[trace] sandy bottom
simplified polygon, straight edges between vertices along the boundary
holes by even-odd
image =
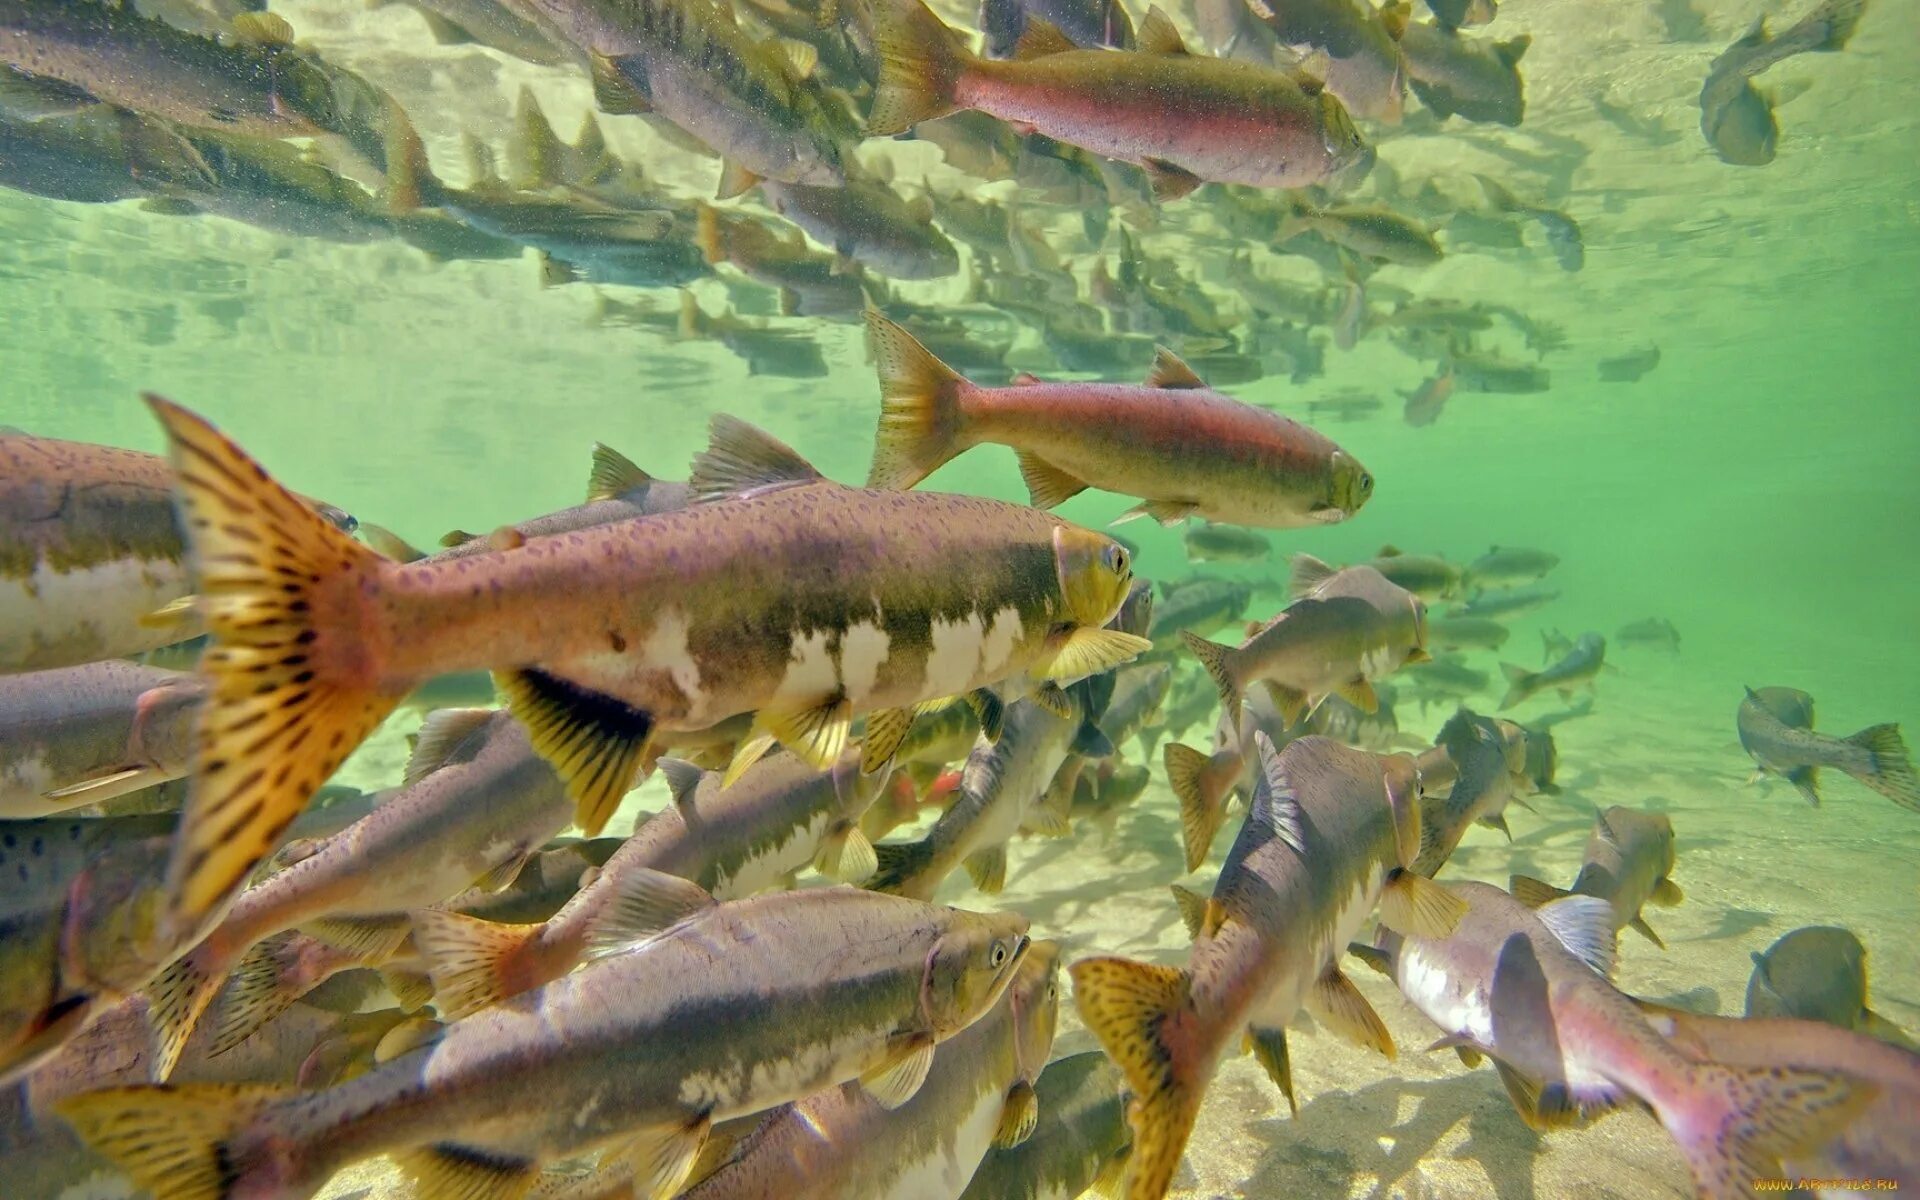
[[[1812,811],[1785,785],[1743,786],[1748,767],[1732,735],[1732,701],[1721,712],[1660,703],[1663,676],[1682,667],[1661,662],[1605,681],[1593,715],[1557,727],[1564,795],[1535,797],[1536,814],[1512,809],[1513,844],[1488,829],[1472,830],[1442,877],[1504,881],[1519,871],[1564,884],[1576,871],[1595,808],[1622,803],[1669,813],[1680,839],[1677,879],[1688,897],[1680,907],[1647,913],[1670,947],[1664,952],[1632,933],[1622,935],[1617,981],[1627,992],[1704,1011],[1739,1014],[1754,953],[1802,924],[1842,924],[1868,945],[1878,1010],[1910,1029],[1920,1029],[1920,949],[1909,935],[1920,912],[1910,874],[1914,819],[1842,777],[1829,782],[1825,807]],[[1250,1056],[1226,1061],[1214,1080],[1172,1196],[1182,1200],[1299,1197],[1497,1198],[1501,1200],[1679,1197],[1692,1195],[1683,1163],[1656,1121],[1639,1111],[1619,1112],[1584,1130],[1536,1136],[1515,1116],[1490,1066],[1468,1072],[1450,1052],[1422,1051],[1438,1035],[1387,981],[1361,968],[1351,975],[1388,1024],[1401,1051],[1394,1062],[1349,1046],[1299,1017],[1291,1053],[1301,1112],[1296,1120]],[[999,905],[1028,914],[1036,934],[1065,941],[1070,958],[1093,952],[1117,952],[1170,964],[1183,960],[1185,935],[1166,885],[1208,886],[1231,839],[1223,832],[1213,862],[1182,880],[1175,806],[1156,769],[1155,784],[1109,837],[1085,828],[1069,840],[1019,842]],[[405,1190],[383,1159],[338,1175],[323,1195],[328,1200],[404,1196]],[[1055,1056],[1095,1047],[1070,1003],[1064,1007]],[[394,730],[355,762],[375,778],[402,747]],[[938,898],[970,908],[994,907],[957,872]],[[1401,712],[1403,731],[1429,737],[1447,713]],[[645,812],[664,799],[652,781],[630,800],[628,812]],[[1522,719],[1556,707],[1549,697],[1517,711]]]

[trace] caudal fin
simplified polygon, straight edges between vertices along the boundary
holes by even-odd
[[[864,884],[867,889],[924,900],[929,899],[941,880],[932,874],[933,847],[928,841],[923,840],[907,843],[883,843],[873,846],[878,869]]]
[[[1878,1092],[1874,1084],[1837,1073],[1790,1068],[1738,1068],[1705,1062],[1694,1068],[1692,1085],[1682,1098],[1656,1102],[1655,1109],[1688,1162],[1701,1200],[1758,1197],[1756,1181],[1784,1176],[1782,1160],[1810,1153],[1837,1135]]]
[[[393,709],[401,697],[334,674],[328,663],[361,658],[361,631],[347,624],[362,589],[385,571],[385,561],[318,515],[204,419],[156,395],[146,398],[166,431],[189,530],[211,646],[200,662],[210,686],[198,729],[196,771],[170,864],[162,937],[184,942],[203,929],[272,850],[315,791]]]
[[[1198,1052],[1177,1042],[1176,1017],[1189,1009],[1189,979],[1183,971],[1115,957],[1084,959],[1071,967],[1076,1002],[1083,1019],[1123,1072],[1134,1098],[1128,1114],[1134,1138],[1125,1194],[1126,1200],[1161,1200],[1171,1185],[1198,1113],[1207,1080],[1195,1074],[1211,1067]]]
[[[1237,728],[1239,722],[1241,699],[1239,686],[1232,673],[1228,661],[1229,648],[1200,637],[1188,631],[1183,631],[1181,637],[1203,666],[1219,691],[1229,721]]]
[[[265,1194],[260,1176],[277,1164],[243,1152],[232,1142],[266,1108],[289,1093],[277,1088],[248,1085],[203,1084],[180,1086],[132,1086],[93,1091],[59,1100],[53,1108],[92,1148],[118,1164],[139,1185],[159,1200],[223,1200],[238,1193]],[[311,1190],[277,1178],[275,1195],[304,1196]]]
[[[874,39],[878,62],[878,78],[867,122],[867,136],[889,136],[905,132],[916,124],[955,111],[955,86],[973,58],[949,28],[920,0],[883,0],[874,6]]]
[[[1849,743],[1869,752],[1869,769],[1852,773],[1856,779],[1906,809],[1920,813],[1920,777],[1916,774],[1898,725],[1889,723],[1864,729],[1847,739]]]
[[[542,925],[496,923],[444,910],[423,910],[413,914],[414,941],[426,962],[433,985],[435,1007],[444,1018],[454,1021],[556,978],[577,963],[579,955],[556,967],[547,963],[539,942]]]
[[[1179,801],[1186,869],[1190,872],[1197,870],[1207,857],[1224,819],[1226,799],[1237,776],[1237,758],[1228,750],[1211,757],[1183,744],[1169,743],[1163,750],[1163,760],[1170,786]]]
[[[904,329],[874,312],[868,314],[869,343],[876,364],[882,395],[882,408],[868,487],[891,489],[910,489],[965,448],[961,395],[970,385],[925,348]]]
[[[159,1083],[169,1079],[201,1017],[227,977],[232,962],[225,956],[215,952],[212,941],[204,941],[165,969],[147,986],[149,1020],[154,1044],[151,1078]]]
[[[1535,675],[1524,667],[1512,663],[1502,662],[1500,666],[1508,684],[1508,688],[1499,707],[1503,711],[1508,709],[1530,697],[1534,691]]]

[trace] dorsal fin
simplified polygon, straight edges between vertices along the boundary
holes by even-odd
[[[246,11],[233,16],[229,27],[234,40],[243,44],[264,47],[291,47],[296,39],[293,27],[283,16],[274,13]]]
[[[498,172],[496,159],[492,147],[469,130],[464,130],[461,136],[462,145],[467,164],[471,189],[478,191],[491,187],[498,187],[502,182]]]
[[[1150,6],[1136,33],[1136,43],[1138,52],[1165,55],[1186,55],[1190,53],[1176,26],[1168,15],[1157,6]]]
[[[1391,39],[1398,43],[1403,36],[1411,17],[1411,5],[1402,0],[1385,5],[1378,12],[1383,26]]]
[[[689,483],[697,500],[708,501],[775,487],[814,482],[824,477],[793,449],[759,428],[724,413],[711,418],[709,447],[694,458]]]
[[[1512,39],[1494,43],[1494,53],[1509,67],[1516,65],[1530,47],[1531,39],[1530,35],[1522,35]]]
[[[817,71],[820,55],[818,47],[810,42],[793,38],[781,38],[776,41],[781,55],[796,77],[803,80],[811,77]]]
[[[592,448],[592,462],[586,499],[588,503],[615,498],[631,490],[647,487],[653,482],[652,477],[621,453],[597,441]]]
[[[1025,29],[1015,44],[1012,55],[1014,60],[1027,60],[1080,49],[1059,28],[1044,19],[1029,15]]]
[[[1260,777],[1257,782],[1251,810],[1271,827],[1279,838],[1298,854],[1305,855],[1305,819],[1289,775],[1279,762],[1279,754],[1269,736],[1262,730],[1254,734],[1260,761]]]
[[[470,708],[438,709],[430,714],[422,726],[405,771],[403,786],[411,786],[449,763],[464,743],[486,725],[498,710]]]
[[[513,137],[508,144],[508,159],[512,186],[524,190],[537,190],[551,187],[561,182],[563,146],[543,111],[531,87],[523,83],[516,100]]]
[[[589,108],[584,115],[581,128],[573,144],[574,152],[583,159],[596,160],[609,153],[603,130],[597,119],[597,114]]]
[[[1183,360],[1164,346],[1156,347],[1155,355],[1145,380],[1146,386],[1153,388],[1172,389],[1205,389],[1207,385]]]
[[[1316,96],[1325,90],[1325,81],[1331,66],[1331,56],[1323,49],[1315,48],[1286,70],[1291,79],[1307,96]]]
[[[1605,899],[1583,895],[1569,895],[1549,902],[1535,911],[1542,923],[1563,946],[1604,978],[1610,978],[1614,964],[1615,944],[1611,905]]]

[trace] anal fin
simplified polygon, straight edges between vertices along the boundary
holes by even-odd
[[[621,701],[535,668],[497,672],[494,679],[508,707],[526,727],[534,749],[556,770],[575,805],[575,823],[589,837],[598,836],[636,780],[654,727],[650,715]]]

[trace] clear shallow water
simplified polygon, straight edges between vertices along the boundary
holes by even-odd
[[[1381,137],[1381,157],[1409,184],[1429,174],[1487,171],[1577,217],[1588,249],[1585,270],[1565,275],[1545,256],[1454,252],[1438,267],[1377,276],[1419,295],[1503,303],[1566,328],[1544,395],[1457,395],[1436,426],[1403,426],[1393,390],[1415,387],[1426,369],[1375,337],[1327,356],[1327,376],[1300,387],[1272,377],[1232,392],[1301,416],[1306,399],[1360,385],[1389,402],[1372,420],[1328,426],[1381,480],[1369,508],[1341,527],[1277,534],[1271,567],[1227,567],[1226,574],[1277,573],[1295,549],[1340,562],[1390,543],[1465,559],[1497,541],[1559,552],[1558,603],[1518,622],[1507,656],[1534,662],[1538,628],[1604,631],[1657,614],[1681,629],[1680,656],[1615,649],[1594,716],[1558,730],[1569,795],[1514,817],[1515,850],[1476,830],[1453,870],[1501,882],[1512,869],[1564,880],[1577,864],[1590,804],[1670,804],[1688,903],[1660,916],[1668,953],[1628,939],[1621,985],[1656,997],[1712,987],[1723,1011],[1738,1011],[1751,952],[1802,923],[1847,924],[1868,944],[1882,1010],[1920,1026],[1913,817],[1840,778],[1815,813],[1783,786],[1747,791],[1732,718],[1742,685],[1795,685],[1814,693],[1826,732],[1920,717],[1920,569],[1910,548],[1920,501],[1920,354],[1912,337],[1920,263],[1919,6],[1880,0],[1844,55],[1794,58],[1768,79],[1812,86],[1782,107],[1779,160],[1760,170],[1723,166],[1700,143],[1694,97],[1707,63],[1756,10],[1721,2],[1704,11],[1708,41],[1666,44],[1651,9],[1508,0],[1489,33],[1530,35],[1527,123],[1515,132],[1459,124]],[[47,435],[159,449],[140,389],[163,392],[212,416],[289,483],[424,543],[450,528],[485,529],[579,500],[591,441],[607,441],[659,475],[677,477],[720,410],[766,425],[842,481],[865,477],[878,398],[855,326],[810,321],[832,371],[820,381],[755,378],[722,349],[595,322],[595,288],[541,286],[532,261],[436,264],[396,242],[355,248],[275,236],[215,218],[181,219],[0,193],[0,423]],[[1408,1052],[1388,1065],[1315,1034],[1294,1050],[1304,1116],[1289,1124],[1251,1062],[1230,1063],[1209,1101],[1179,1195],[1680,1195],[1683,1172],[1658,1128],[1636,1115],[1538,1142],[1513,1120],[1490,1074],[1417,1052],[1427,1028],[1386,989],[1361,981]],[[313,46],[393,90],[425,134],[437,168],[458,181],[462,129],[499,139],[517,85],[532,81],[558,128],[571,131],[589,96],[579,78],[462,47],[432,47],[407,11],[311,0],[275,6]],[[1112,847],[1019,846],[1005,897],[1074,946],[1178,959],[1181,934],[1163,886],[1179,872],[1172,801],[1158,779]],[[1010,452],[985,447],[944,469],[925,486],[1024,499]],[[683,194],[706,194],[710,170],[668,157],[633,121],[605,120],[610,138]],[[1207,269],[1221,242],[1175,208],[1144,247]],[[1637,385],[1595,383],[1595,361],[1654,342],[1663,361]],[[1675,135],[1655,147],[1596,118],[1589,99],[1600,90]],[[924,144],[867,149],[950,188],[972,187]],[[1185,575],[1176,534],[1133,525],[1145,574]],[[354,783],[389,782],[400,755],[398,725],[348,770]],[[1129,502],[1092,493],[1063,507],[1068,518],[1100,525]],[[1402,705],[1402,729],[1424,740],[1447,714]],[[900,289],[923,302],[958,301],[953,280]],[[1068,1009],[1062,1051],[1089,1044]],[[1519,168],[1500,148],[1541,156],[1546,169]],[[978,906],[984,898],[952,883],[942,897]],[[1029,336],[1013,357],[1046,372]]]

